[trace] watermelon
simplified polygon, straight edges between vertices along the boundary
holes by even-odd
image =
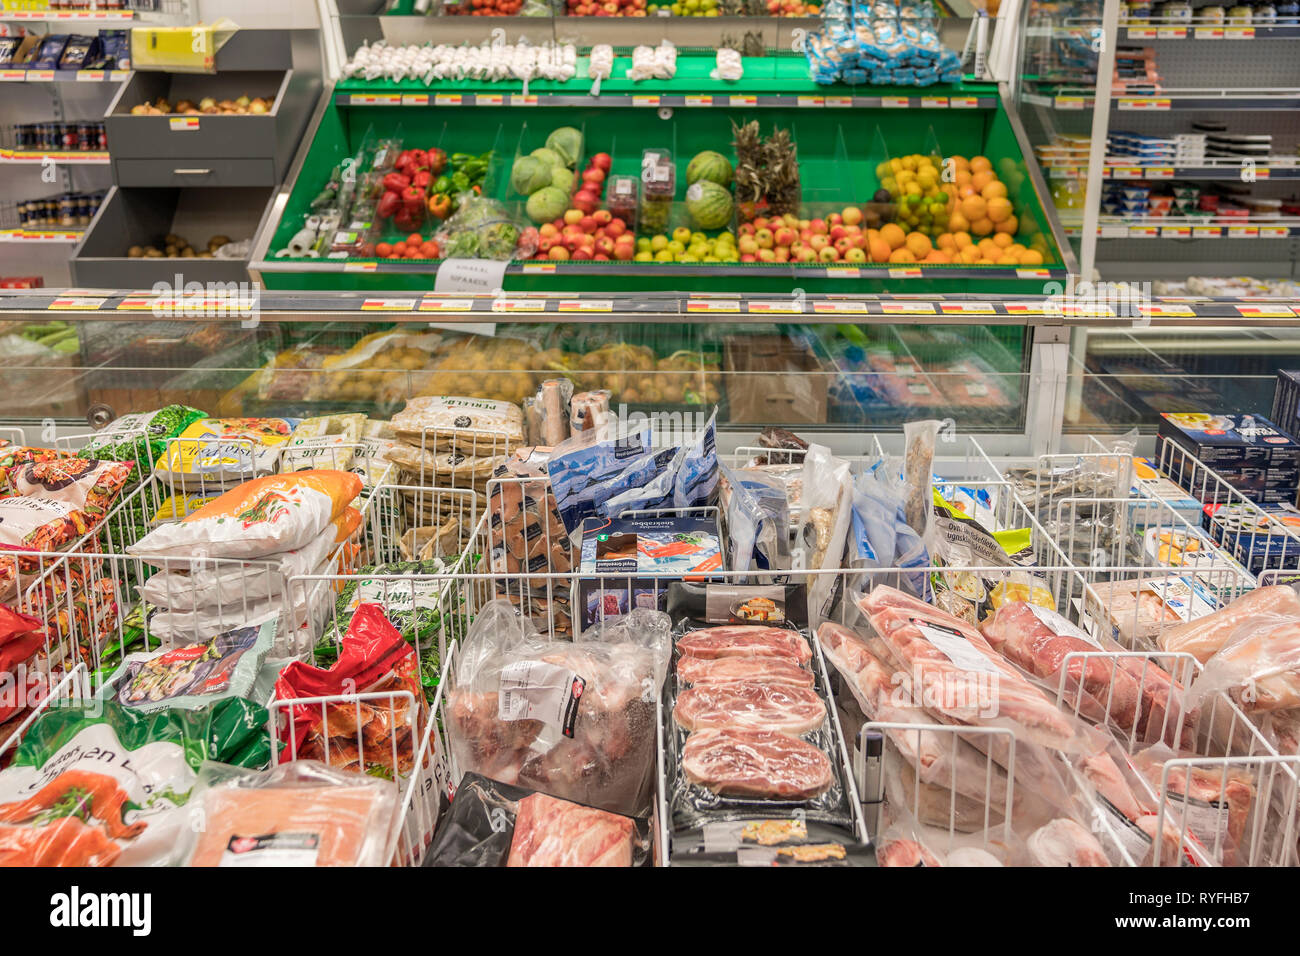
[[[688,186],[702,180],[710,181],[725,187],[730,185],[733,175],[732,165],[726,157],[716,151],[702,151],[693,158],[688,165],[686,173],[686,179]]]
[[[733,199],[731,193],[721,185],[708,180],[701,180],[689,186],[685,194],[687,210],[695,226],[701,229],[718,229],[730,223],[733,211]]]

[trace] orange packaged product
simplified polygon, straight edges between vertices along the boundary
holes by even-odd
[[[204,505],[180,521],[158,527],[126,550],[138,556],[183,560],[196,557],[254,559],[303,547],[340,517],[361,492],[361,478],[354,473],[332,470],[311,470],[258,478],[244,483]]]

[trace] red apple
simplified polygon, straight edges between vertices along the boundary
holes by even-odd
[[[838,260],[839,254],[837,250],[832,246],[829,245],[822,248],[817,257],[822,261],[828,262]]]
[[[743,253],[740,257],[740,261],[750,263],[757,261],[756,255],[748,253]]]
[[[829,230],[826,223],[822,218],[817,218],[810,221],[809,228],[815,233],[825,233]]]
[[[843,218],[840,213],[832,213],[827,218],[827,223],[832,227],[843,224]]]
[[[865,262],[867,258],[864,250],[854,246],[844,253],[844,260],[850,262]]]
[[[622,219],[615,218],[611,218],[606,226],[606,233],[616,239],[624,235],[629,235],[626,231],[626,226]],[[609,212],[606,210],[598,210],[596,214],[598,218],[601,212]]]
[[[861,209],[855,206],[850,206],[843,210],[842,216],[844,223],[851,226],[855,226],[860,224],[863,218],[863,213]]]
[[[814,251],[820,253],[825,248],[830,247],[830,240],[824,234],[818,233],[814,233],[807,241],[810,246]]]
[[[572,201],[574,206],[584,214],[590,214],[595,210],[599,202],[599,197],[593,192],[587,189],[583,189],[574,194]]]
[[[609,153],[601,152],[591,156],[591,164],[607,174],[612,165],[612,159]]]
[[[855,247],[852,239],[846,236],[842,236],[833,242],[835,250],[842,256],[849,250]]]
[[[606,236],[596,238],[595,246],[596,252],[605,254],[607,256],[611,255],[615,249],[614,241]]]
[[[758,254],[759,261],[764,262],[771,262],[776,261],[776,255],[774,250],[769,247],[761,247]]]
[[[635,242],[627,244],[616,244],[614,258],[620,261],[628,261],[632,260],[635,254]]]
[[[771,230],[766,228],[760,227],[756,232],[754,237],[760,249],[771,249],[774,244],[774,236]]]
[[[607,209],[598,209],[591,215],[598,226],[607,227],[612,223],[613,219],[612,213]]]
[[[578,223],[579,228],[585,233],[594,233],[598,225],[593,215],[586,215],[581,218]]]
[[[798,237],[794,230],[786,226],[774,230],[774,240],[777,246],[790,246],[796,241]]]

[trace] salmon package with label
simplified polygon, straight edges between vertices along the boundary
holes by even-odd
[[[173,439],[166,442],[165,451],[155,467],[155,474],[174,487],[206,487],[243,481],[274,471],[281,446],[286,444],[300,420],[284,418],[199,418],[191,422]]]
[[[177,863],[182,837],[190,827],[184,808],[194,786],[199,765],[205,758],[242,766],[263,766],[270,757],[265,708],[233,697],[206,708],[141,714],[108,700],[52,708],[35,720],[16,749],[12,764],[0,774],[0,866],[111,866],[167,865]]]
[[[361,479],[353,473],[331,470],[312,470],[269,476],[248,481],[216,498],[178,522],[161,525],[127,548],[129,553],[146,558],[168,558],[175,564],[195,558],[221,558],[254,559],[304,547],[340,517],[361,492]]]
[[[337,661],[328,671],[297,660],[285,667],[275,684],[275,699],[286,700],[354,694],[391,694],[391,697],[298,705],[284,712],[283,731],[290,741],[280,755],[281,762],[297,759],[323,760],[336,767],[392,777],[409,773],[414,765],[419,736],[429,715],[421,685],[417,652],[390,623],[378,603],[364,603],[356,609],[341,644]]]
[[[344,772],[314,760],[296,760],[264,771],[248,773],[210,763],[203,768],[193,804],[203,823],[189,859],[189,866],[241,867],[371,866],[384,865],[397,805],[397,790],[393,782],[363,773]]]

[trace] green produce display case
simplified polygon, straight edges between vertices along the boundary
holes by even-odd
[[[714,57],[680,53],[674,80],[633,84],[619,76],[628,64],[623,57],[597,97],[591,97],[585,57],[579,57],[579,76],[566,83],[534,81],[525,96],[519,83],[402,83],[346,81],[336,86],[322,105],[295,173],[259,241],[252,268],[268,289],[432,291],[438,260],[299,259],[276,256],[303,225],[312,202],[338,164],[355,153],[367,136],[398,137],[405,146],[469,153],[494,152],[483,193],[505,202],[523,221],[523,198],[510,191],[509,174],[514,159],[543,144],[551,129],[571,125],[584,131],[584,158],[603,151],[613,156],[612,174],[639,174],[643,148],[670,149],[678,178],[670,227],[689,224],[683,201],[686,165],[697,152],[712,149],[734,158],[732,125],[757,120],[765,137],[776,128],[789,129],[798,149],[803,197],[802,215],[810,218],[869,201],[880,187],[876,166],[889,158],[915,153],[988,157],[1005,185],[1019,223],[1017,242],[1041,233],[1042,266],[860,263],[769,263],[511,262],[502,283],[511,292],[591,293],[641,291],[788,293],[793,289],[830,293],[937,293],[1042,294],[1045,281],[1063,281],[1069,269],[1041,201],[1041,182],[1026,161],[1015,126],[995,85],[970,83],[928,87],[818,87],[810,81],[802,56],[747,58],[745,80],[729,84],[707,78]]]

